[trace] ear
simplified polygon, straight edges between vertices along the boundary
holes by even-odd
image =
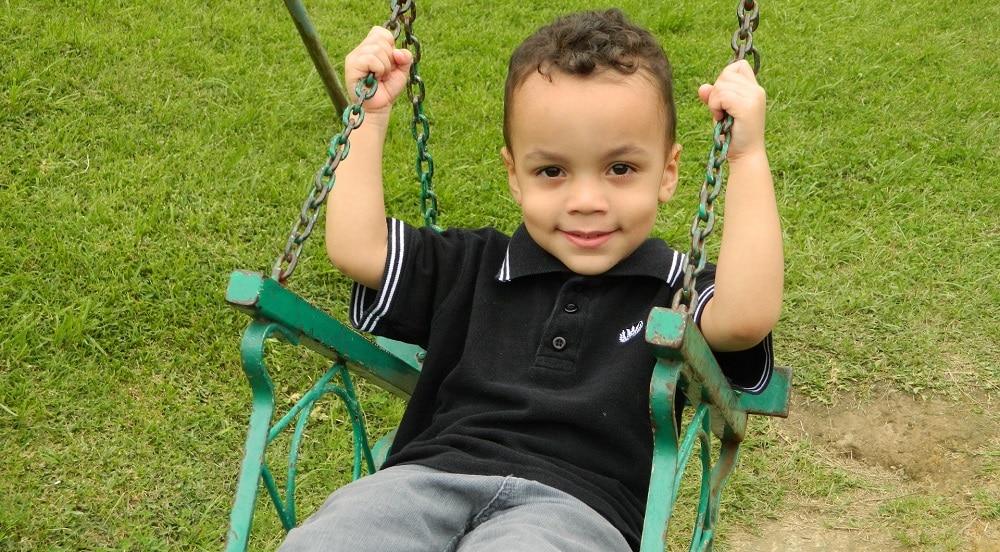
[[[508,183],[511,194],[513,198],[518,205],[521,205],[521,190],[517,178],[513,159],[511,154],[507,147],[503,147],[500,152],[508,175]]]
[[[667,162],[665,166],[658,194],[659,201],[665,203],[671,198],[675,191],[678,184],[679,172],[679,160],[682,148],[680,144],[672,144],[667,153]]]

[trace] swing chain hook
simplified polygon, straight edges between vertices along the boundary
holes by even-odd
[[[335,172],[341,161],[348,156],[350,149],[349,135],[364,121],[363,102],[373,97],[377,89],[377,81],[373,73],[358,82],[356,89],[357,100],[345,109],[342,115],[343,130],[332,138],[328,151],[328,160],[315,175],[312,188],[301,208],[299,216],[294,222],[283,251],[273,266],[271,278],[284,285],[296,268],[305,242],[311,234],[319,217],[321,208],[334,184],[336,177]],[[423,83],[416,71],[416,63],[421,55],[419,43],[412,33],[412,23],[416,16],[415,0],[392,0],[390,19],[383,25],[397,39],[405,32],[405,46],[413,48],[414,62],[411,68],[410,87],[419,86],[419,96],[415,100],[413,92],[409,92],[416,116],[418,104],[422,115]],[[429,134],[429,125],[423,116],[425,129],[422,150],[431,173],[430,156],[426,152],[426,138]],[[431,176],[427,174],[425,187],[425,177],[421,177],[422,188],[428,188],[434,200],[433,206],[436,217],[436,199],[431,183]],[[418,141],[418,175],[421,162],[419,153],[421,147]]]
[[[698,292],[695,285],[698,276],[707,264],[705,246],[707,239],[714,229],[716,218],[714,211],[714,202],[722,191],[724,179],[723,168],[726,161],[731,138],[733,117],[724,113],[722,119],[715,126],[712,145],[706,165],[705,177],[699,196],[699,208],[691,226],[690,233],[692,240],[684,271],[682,287],[675,293],[672,303],[672,310],[692,314],[698,303]],[[753,60],[752,68],[756,74],[760,65],[760,53],[753,45],[753,33],[757,27],[759,19],[759,9],[756,0],[739,0],[737,7],[737,19],[740,27],[734,32],[731,44],[734,53],[733,62],[745,59],[749,55]]]

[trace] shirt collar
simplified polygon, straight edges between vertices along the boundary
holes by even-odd
[[[683,273],[686,256],[672,249],[663,240],[651,238],[644,241],[633,253],[604,274],[610,276],[646,276],[659,279],[669,284],[674,284]],[[504,259],[495,278],[503,283],[520,277],[550,273],[572,273],[563,263],[546,251],[531,238],[523,223],[512,234]]]

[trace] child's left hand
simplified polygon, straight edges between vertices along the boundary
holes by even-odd
[[[727,66],[721,73],[714,85],[704,84],[698,90],[700,99],[709,107],[716,122],[720,121],[726,112],[734,118],[734,122],[728,156],[729,161],[733,161],[744,155],[764,152],[764,129],[766,98],[766,92],[758,84],[751,66],[743,59]]]

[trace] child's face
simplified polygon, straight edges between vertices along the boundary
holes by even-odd
[[[583,77],[554,73],[551,82],[535,72],[514,93],[510,118],[510,148],[502,150],[512,195],[522,209],[525,226],[534,241],[578,274],[595,275],[604,273],[632,253],[650,235],[656,219],[659,203],[667,201],[676,187],[680,146],[668,142],[666,135],[666,116],[657,90],[642,74],[626,76],[609,70],[593,76]]]

